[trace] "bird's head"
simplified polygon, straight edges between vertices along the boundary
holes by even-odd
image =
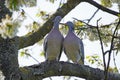
[[[58,26],[62,18],[61,16],[56,16],[54,20],[53,19],[54,25],[54,26]]]
[[[60,22],[62,18],[61,16],[56,16],[53,22]]]
[[[74,31],[74,24],[70,21],[69,21],[65,23],[69,28],[70,31]]]

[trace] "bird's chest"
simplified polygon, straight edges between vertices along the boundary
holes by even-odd
[[[52,46],[52,45],[55,46],[61,43],[62,39],[62,35],[58,32],[53,32],[55,33],[51,33],[48,37],[48,44]]]
[[[67,43],[69,45],[77,44],[78,41],[77,39],[76,36],[69,35],[65,38],[65,40],[64,39],[65,43]],[[69,43],[69,44],[68,43]]]
[[[62,37],[63,36],[59,33],[53,33],[48,37],[50,41],[57,41],[61,39]]]

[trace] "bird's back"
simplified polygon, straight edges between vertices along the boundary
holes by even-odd
[[[47,43],[46,47],[47,45],[46,53],[45,54],[47,55],[45,55],[46,59],[51,60],[59,60],[61,54],[61,50],[63,41],[63,37],[59,30],[55,29],[51,30],[51,31],[46,38],[47,38]]]
[[[79,38],[73,33],[67,33],[69,34],[65,37],[64,42],[65,46],[70,46],[68,47],[72,48],[70,47],[75,48],[79,46],[75,46],[78,44],[79,40]]]
[[[80,47],[81,48],[80,44],[80,40],[73,32],[69,32],[67,36],[65,37],[64,42],[64,50],[68,58],[72,60],[74,62],[80,63],[79,62],[80,60],[82,55],[80,49],[81,51]]]

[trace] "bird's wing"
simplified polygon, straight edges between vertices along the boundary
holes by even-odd
[[[82,40],[80,38],[79,43],[80,47],[79,52],[81,56],[83,63],[84,61],[84,46]]]
[[[63,44],[63,49],[66,56],[66,49]]]
[[[46,59],[46,55],[47,45],[48,40],[47,42],[47,36],[44,40],[43,46],[44,50],[44,55]]]
[[[60,53],[58,59],[59,61],[63,50],[63,43],[64,39],[63,37],[61,46],[60,51]]]
[[[66,56],[66,48],[64,46],[63,49]],[[69,60],[69,57],[67,61],[69,62],[70,58]]]

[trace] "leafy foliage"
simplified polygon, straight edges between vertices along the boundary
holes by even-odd
[[[87,25],[82,22],[78,21],[75,21],[77,22],[73,22],[75,23],[75,27],[79,36],[85,38],[86,40],[86,38],[90,40],[90,41],[94,41],[99,40],[99,38],[97,30],[97,26]],[[109,43],[112,37],[113,32],[114,28],[115,30],[116,24],[113,24],[117,22],[115,22],[110,24],[106,25],[99,24],[101,25],[99,25],[100,35],[104,44],[107,46],[107,43]],[[118,36],[119,36],[119,34],[115,35]]]
[[[29,34],[32,33],[36,31],[37,31],[40,26],[40,24],[34,21],[32,24],[26,25],[26,27],[29,31],[28,35]]]
[[[101,0],[101,4],[106,7],[111,7],[112,5],[111,0]]]
[[[22,7],[25,6],[27,7],[31,7],[36,5],[36,0],[6,0],[6,6],[11,10],[19,10],[21,6]]]
[[[58,0],[45,0],[50,2],[53,3]]]
[[[118,71],[117,67],[111,68],[113,67],[109,67],[108,71],[110,72],[117,73],[118,73]]]
[[[40,17],[44,20],[48,20],[50,15],[48,15],[50,14],[45,11],[40,11],[40,9],[36,15],[38,17]]]
[[[20,52],[20,56],[22,57],[26,57],[24,56],[29,57],[30,54],[28,53],[28,49],[22,49]]]
[[[90,64],[95,64],[99,67],[102,66],[103,68],[102,60],[99,58],[101,57],[96,54],[90,56],[86,56],[86,58]]]
[[[96,54],[90,56],[88,56],[90,55],[86,56],[87,61],[91,64],[93,64],[98,65],[96,66],[100,68],[101,66],[102,70],[104,68],[101,58],[100,60],[100,56]],[[116,67],[109,67],[108,71],[111,72],[119,73],[118,72],[118,68]]]
[[[15,37],[19,27],[20,27],[21,22],[22,21],[18,19],[14,19],[8,15],[6,15],[6,18],[2,19],[2,22],[0,24],[0,33],[1,35],[5,40],[8,36],[8,38],[12,38]]]
[[[102,5],[106,7],[112,7],[113,3],[117,3],[119,5],[120,4],[120,0],[100,0]]]
[[[40,56],[44,56],[44,52],[43,50],[40,54]]]

